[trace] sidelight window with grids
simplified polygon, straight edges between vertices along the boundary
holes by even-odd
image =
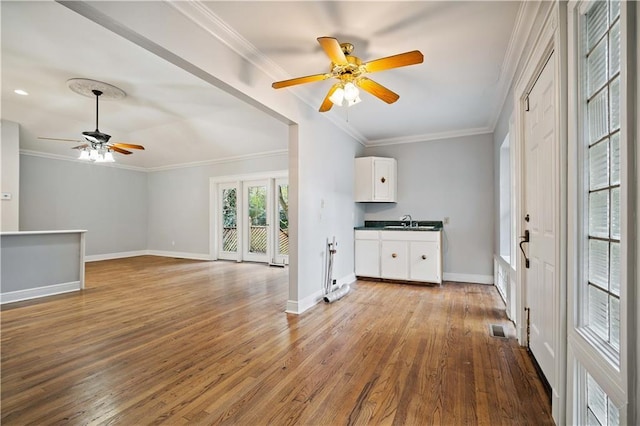
[[[620,348],[620,190],[620,2],[597,1],[587,13],[582,36],[585,57],[582,76],[583,99],[587,100],[584,114],[585,180],[586,241],[585,256],[587,263],[585,305],[582,325],[617,354]]]

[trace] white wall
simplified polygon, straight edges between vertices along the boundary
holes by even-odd
[[[368,203],[365,212],[365,220],[396,220],[404,214],[410,214],[414,220],[441,220],[445,217],[450,217],[450,223],[444,227],[444,265],[445,279],[452,279],[451,274],[471,275],[493,281],[493,252],[494,242],[493,221],[494,211],[493,202],[494,196],[493,177],[494,173],[493,144],[492,134],[479,135],[407,144],[365,148],[365,155],[397,158],[398,176],[398,203]]]
[[[86,229],[86,256],[145,250],[147,245],[147,173],[113,167],[22,154],[20,158],[20,231]]]
[[[0,217],[1,215],[0,228],[1,231],[19,231],[19,157],[19,124],[5,120],[0,120],[1,134],[0,163],[1,163],[0,192],[11,194],[11,199],[4,199],[0,200]]]
[[[180,168],[148,173],[148,249],[154,251],[162,251],[197,254],[206,257],[209,253],[210,217],[209,213],[210,197],[209,178],[219,176],[227,176],[284,170],[288,170],[288,155],[284,153],[279,155],[262,157],[195,167]]]

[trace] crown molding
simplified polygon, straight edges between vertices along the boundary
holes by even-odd
[[[248,160],[255,159],[272,157],[284,155],[288,155],[288,150],[284,149],[282,150],[277,150],[259,153],[236,156],[229,157],[225,157],[217,159],[183,163],[171,165],[147,168],[146,171],[150,172],[154,172],[178,169],[204,166]]]
[[[524,48],[531,32],[542,3],[541,1],[525,1],[520,4],[515,23],[504,58],[498,83],[498,95],[495,102],[494,113],[489,126],[494,131],[505,104],[508,94],[513,83],[518,66],[522,59]]]
[[[288,150],[284,149],[258,153],[201,161],[146,168],[137,166],[132,166],[115,163],[87,163],[87,161],[68,157],[63,155],[27,150],[20,150],[20,154],[25,155],[50,159],[60,160],[93,165],[124,169],[142,172],[153,172],[212,165],[235,162],[247,160],[272,157],[284,155],[288,155]]]
[[[73,162],[81,164],[95,165],[95,166],[115,168],[141,172],[145,172],[148,170],[142,167],[120,164],[116,162],[112,163],[108,163],[100,162],[102,163],[88,162],[85,160],[80,160],[76,158],[73,158],[63,155],[22,149],[18,152],[22,155],[51,159]]]
[[[409,136],[405,137],[391,138],[381,139],[368,141],[365,147],[371,147],[393,145],[413,143],[462,137],[488,134],[493,132],[492,128],[485,127],[481,128],[473,128],[460,130]]]
[[[259,50],[251,43],[207,7],[200,0],[186,1],[175,1],[165,0],[166,3],[214,37],[223,43],[244,59],[275,81],[290,79],[292,76]],[[367,138],[355,129],[339,118],[335,112],[328,112],[321,115],[350,136],[357,140],[361,145],[366,146]],[[313,109],[318,108],[318,101],[298,90],[291,90],[287,92],[296,97]]]

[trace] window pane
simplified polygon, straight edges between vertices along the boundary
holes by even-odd
[[[620,176],[619,147],[620,134],[619,132],[611,136],[611,151],[610,155],[611,159],[611,185],[615,185],[620,184]]]
[[[607,119],[608,115],[608,88],[601,91],[592,99],[588,103],[589,140],[590,145],[602,138],[608,133],[608,123]]]
[[[590,97],[600,88],[605,84],[608,79],[607,76],[607,41],[606,38],[601,40],[593,51],[589,55],[587,60],[588,74],[588,97]]]
[[[587,421],[586,425],[589,426],[602,426],[602,425],[595,416],[591,410],[588,410],[587,413]]]
[[[620,187],[611,189],[611,238],[620,239]]]
[[[610,302],[610,343],[616,350],[620,350],[620,304],[619,299],[613,296],[609,296]]]
[[[612,293],[620,297],[620,243],[615,243],[611,242],[610,245],[610,283],[609,288]]]
[[[604,289],[608,288],[608,281],[609,273],[608,269],[609,261],[609,243],[605,241],[591,240],[589,242],[589,282],[600,286]]]
[[[609,190],[602,190],[589,194],[589,235],[598,237],[607,238],[609,237]]]
[[[593,331],[601,338],[607,342],[609,339],[609,315],[608,296],[606,292],[594,286],[589,285],[589,305],[588,309],[589,313],[589,322],[588,327]]]
[[[238,244],[237,225],[237,215],[236,202],[237,198],[236,189],[224,189],[222,193],[223,203],[222,209],[223,217],[223,245],[222,250],[229,252],[236,252]]]
[[[611,83],[609,88],[610,94],[610,131],[614,131],[620,128],[620,78],[618,77]]]
[[[604,188],[609,185],[609,166],[608,149],[609,141],[605,140],[589,148],[589,167],[590,189],[593,190]]]
[[[611,30],[609,37],[609,76],[613,76],[620,71],[620,26],[619,21]]]
[[[613,22],[619,16],[620,12],[620,1],[611,1],[609,2],[610,8],[610,22]]]
[[[608,425],[611,426],[616,426],[620,425],[619,412],[618,408],[613,404],[611,400],[608,400]]]
[[[607,11],[607,2],[597,1],[587,14],[587,39],[588,49],[591,49],[605,32],[608,26]]]
[[[589,408],[597,419],[600,424],[606,425],[607,415],[607,396],[600,386],[598,384],[591,376],[587,374],[587,403]]]

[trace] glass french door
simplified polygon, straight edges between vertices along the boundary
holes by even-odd
[[[220,210],[218,224],[219,235],[218,240],[218,259],[237,260],[241,248],[241,240],[239,237],[239,219],[238,210],[239,202],[238,197],[239,191],[239,187],[238,183],[221,183],[218,188],[218,195]]]
[[[243,218],[246,224],[243,228],[243,249],[242,258],[247,261],[262,262],[269,262],[270,248],[272,239],[269,226],[271,222],[271,210],[272,206],[271,197],[270,184],[269,180],[243,181]]]
[[[286,177],[280,177],[216,183],[216,201],[212,218],[215,224],[215,245],[218,259],[259,262],[287,265],[289,250],[289,202],[288,181]]]
[[[275,235],[274,241],[275,245],[273,263],[282,264],[288,264],[289,244],[289,219],[288,210],[289,204],[288,179],[275,179],[274,185],[275,187],[275,215],[278,226],[274,227]]]

